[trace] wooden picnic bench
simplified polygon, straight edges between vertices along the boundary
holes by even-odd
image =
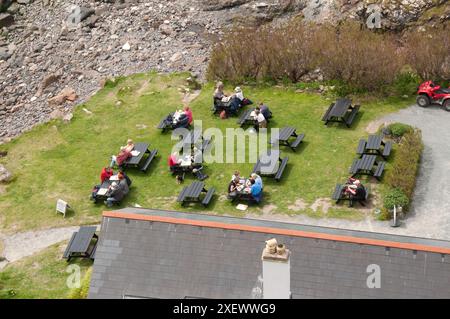
[[[336,101],[336,102],[331,104],[327,110],[322,118],[326,126],[330,122],[339,122],[344,123],[348,128],[351,125],[360,109],[360,105],[352,106],[350,99],[342,98]]]
[[[201,202],[202,205],[206,207],[210,202],[215,192],[215,188],[211,188],[207,191],[204,186],[204,182],[198,181],[194,181],[191,185],[184,187],[177,198],[177,202],[179,202],[183,205],[189,202]],[[206,193],[202,200],[200,197],[201,193]]]
[[[332,199],[335,200],[336,204],[340,203],[339,202],[339,201],[346,200],[350,201],[349,206],[353,206],[353,201],[354,203],[355,199],[345,194],[344,190],[346,186],[345,184],[336,184],[335,189],[332,195]],[[370,190],[368,187],[364,187],[365,191],[365,197],[366,198],[357,200],[362,206],[365,206],[365,202],[366,202],[369,196]]]
[[[355,159],[352,164],[350,168],[350,173],[352,174],[352,178],[358,174],[362,174],[369,175],[373,176],[379,180],[381,177],[384,170],[385,165],[384,161],[377,162],[376,155],[371,155],[365,154],[359,159]],[[375,172],[373,169],[375,166]]]
[[[293,151],[296,151],[296,149],[303,140],[305,135],[306,134],[299,134],[299,136],[296,132],[296,129],[293,127],[283,127],[280,131],[278,135],[272,135],[271,138],[270,144],[276,144],[276,143],[290,147]],[[295,140],[291,142],[288,141],[292,137],[296,138],[295,139]]]
[[[237,124],[242,127],[245,125],[252,125],[255,123],[254,119],[250,116],[252,111],[253,110],[248,109],[243,111],[237,121]]]
[[[123,168],[134,167],[139,168],[142,172],[146,172],[150,164],[158,153],[158,152],[157,148],[151,151],[149,149],[149,143],[136,143],[133,151],[138,151],[139,153],[137,156],[133,156],[127,159],[122,165]],[[145,160],[144,157],[147,153],[149,155],[148,156]]]
[[[169,116],[174,117],[172,116],[176,113],[172,112],[168,114],[170,115],[163,118],[160,122],[157,127],[157,129],[161,129],[163,133],[164,132],[169,129],[173,129],[173,127],[172,123],[168,123],[166,119]]]
[[[256,173],[260,175],[265,176],[273,177],[276,181],[280,181],[288,162],[288,157],[280,158],[279,151],[271,150],[266,154],[262,155],[254,166],[252,173]]]
[[[78,232],[74,232],[71,237],[69,243],[64,252],[63,257],[65,259],[69,262],[71,258],[78,257],[94,259],[97,245],[97,241],[98,237],[96,234],[96,226],[81,226]],[[93,239],[97,240],[92,244]]]
[[[390,155],[392,148],[392,141],[384,142],[382,135],[369,135],[367,142],[365,139],[361,139],[358,144],[357,150],[357,154],[361,156],[364,154],[379,155],[385,159]]]

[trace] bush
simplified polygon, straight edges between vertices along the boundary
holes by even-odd
[[[401,207],[406,209],[409,203],[409,199],[403,191],[397,188],[393,189],[392,189],[385,195],[384,200],[384,208],[388,209],[389,210],[394,208],[394,205],[398,206],[397,207],[401,206]]]
[[[386,128],[387,133],[395,137],[402,137],[407,133],[413,132],[414,130],[412,126],[402,123],[391,123],[393,124],[389,124]]]
[[[418,85],[422,82],[420,78],[417,74],[409,71],[407,72],[403,72],[397,75],[393,84],[391,88],[388,88],[387,92],[390,93],[401,96],[406,95],[412,95],[416,94]]]
[[[392,33],[374,32],[354,22],[348,22],[335,26],[328,24],[317,25],[295,20],[280,26],[267,25],[260,27],[241,27],[232,29],[213,49],[207,72],[207,79],[212,81],[219,80],[228,80],[235,83],[246,81],[274,80],[279,81],[287,80],[294,83],[308,79],[307,75],[317,70],[321,72],[325,81],[338,81],[337,92],[341,94],[358,93],[372,91],[404,95],[414,93],[419,82],[430,79],[439,82],[450,80],[450,38],[446,29],[433,29],[432,33],[412,32],[402,38]],[[409,69],[406,73],[405,66]]]
[[[450,42],[449,31],[444,28],[439,29],[433,29],[432,33],[418,32],[411,32],[405,36],[406,61],[420,76],[423,80],[446,81],[450,80]]]
[[[397,189],[403,192],[410,201],[412,197],[415,185],[417,173],[418,173],[420,159],[423,149],[423,145],[420,130],[415,130],[405,133],[402,138],[396,151],[394,162],[392,166],[387,173],[385,179],[387,184],[393,189]]]
[[[70,291],[68,298],[71,299],[87,299],[91,279],[92,271],[92,267],[86,271],[85,275],[82,280],[80,287],[81,288],[75,288]]]

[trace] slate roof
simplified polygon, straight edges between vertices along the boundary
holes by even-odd
[[[131,208],[127,208],[116,211],[104,213],[101,231],[93,268],[89,298],[260,298],[262,285],[261,279],[262,269],[261,255],[265,240],[275,237],[291,250],[291,286],[292,298],[450,298],[450,242],[419,238],[302,225],[269,221],[167,211]],[[367,267],[372,264],[380,265],[381,274],[381,288],[367,288]]]

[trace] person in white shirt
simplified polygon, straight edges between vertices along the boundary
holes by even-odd
[[[236,87],[235,90],[235,96],[242,102],[244,100],[244,96],[241,88],[240,87]]]
[[[251,112],[250,116],[254,119],[257,124],[257,127],[255,127],[256,129],[259,128],[267,128],[267,121],[262,113],[259,108],[258,106],[254,111]]]

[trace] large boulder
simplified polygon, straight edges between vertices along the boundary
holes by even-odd
[[[0,28],[7,27],[8,27],[14,23],[14,18],[11,14],[7,13],[0,13]]]

